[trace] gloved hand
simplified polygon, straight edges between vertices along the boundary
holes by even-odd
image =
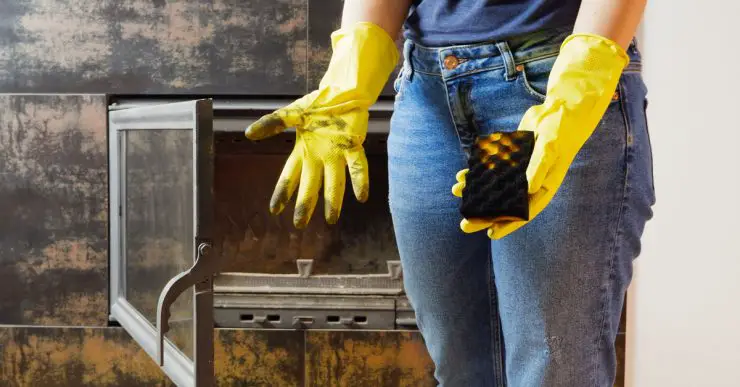
[[[591,34],[573,34],[564,41],[550,74],[544,103],[527,109],[517,130],[530,130],[535,132],[535,144],[527,171],[530,216],[529,221],[494,221],[482,219],[463,219],[460,226],[464,232],[470,233],[488,229],[488,236],[493,239],[499,239],[515,231],[533,219],[549,204],[561,185],[571,164],[579,151],[592,134],[603,116],[614,94],[620,77],[629,60],[624,50],[618,44],[603,37]],[[461,170],[456,177],[457,181],[452,190],[454,195],[462,197],[467,170]]]
[[[363,145],[366,136],[370,106],[374,104],[398,61],[399,55],[393,39],[381,28],[369,22],[361,22],[336,31],[331,35],[333,54],[326,72],[320,83],[318,89],[286,106],[261,118],[246,129],[245,134],[249,139],[258,140],[279,134],[289,127],[296,127],[296,142],[276,185],[270,204],[270,213],[277,214],[282,212],[300,183],[294,215],[294,225],[299,228],[305,227],[311,218],[317,202],[320,188],[323,182],[325,203],[325,220],[331,224],[336,223],[340,215],[346,182],[345,169],[348,165],[354,193],[358,201],[365,202],[369,194],[368,164]]]

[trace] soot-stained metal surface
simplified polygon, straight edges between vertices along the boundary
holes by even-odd
[[[306,89],[307,63],[307,0],[262,0],[160,1],[140,0],[123,1],[109,0],[17,0],[4,2],[0,16],[0,91],[6,92],[156,94],[171,93],[262,94],[303,94]]]
[[[293,224],[295,196],[278,217],[269,213],[269,203],[276,183],[292,146],[292,134],[280,135],[274,138],[254,143],[237,134],[219,134],[216,143],[216,169],[215,182],[217,242],[228,258],[225,272],[279,273],[297,274],[296,259],[314,259],[313,274],[382,274],[388,271],[386,262],[399,260],[387,197],[387,155],[374,149],[384,144],[366,144],[370,178],[370,193],[368,202],[359,203],[354,196],[348,178],[340,219],[336,225],[329,225],[324,219],[323,199],[319,201],[311,220],[305,229],[296,229]]]
[[[105,325],[107,321],[107,195],[106,108],[104,95],[0,95],[0,226],[0,324],[73,325]]]

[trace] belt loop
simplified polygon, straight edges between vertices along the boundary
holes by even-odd
[[[508,82],[516,78],[516,66],[514,60],[513,55],[507,42],[496,42],[497,49],[498,48],[502,57],[506,74],[505,73],[505,78]]]
[[[414,43],[410,40],[405,40],[403,48],[403,57],[404,61],[403,66],[404,77],[406,78],[406,81],[411,81],[413,73],[413,66],[411,57],[413,49]]]

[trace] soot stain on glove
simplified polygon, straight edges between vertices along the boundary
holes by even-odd
[[[333,145],[339,149],[344,150],[348,150],[352,149],[358,145],[352,140],[354,139],[343,136],[336,136],[331,139],[332,145]]]
[[[287,128],[291,126],[303,126],[304,110],[299,108],[286,108],[266,115],[262,117],[248,127],[245,131],[245,136],[252,140],[258,140],[271,137],[281,133]]]
[[[305,228],[308,224],[309,220],[308,212],[308,206],[303,203],[298,203],[295,208],[294,217],[293,221],[296,228],[301,229]]]
[[[325,218],[328,224],[332,224],[332,225],[337,223],[339,218],[340,212],[337,208],[333,206],[329,198],[325,198],[324,202],[325,208]]]
[[[361,175],[365,173],[362,162],[358,160],[354,160],[349,166],[349,169],[352,182],[357,182],[362,180]],[[361,203],[367,202],[369,195],[369,185],[366,184],[361,187],[353,187],[360,190],[359,191],[355,191],[357,200]]]
[[[321,128],[329,128],[334,129],[340,131],[346,131],[348,125],[346,121],[342,118],[338,116],[329,116],[324,119],[318,119],[314,121],[314,125],[312,125],[312,129]]]
[[[290,185],[290,180],[280,180],[277,184],[276,188],[271,198],[270,205],[270,212],[274,215],[280,214],[283,210],[290,199],[288,195],[288,189]]]
[[[272,113],[263,117],[249,126],[244,133],[246,137],[252,140],[257,140],[270,137],[280,133],[286,129],[286,125],[283,119],[277,113]]]

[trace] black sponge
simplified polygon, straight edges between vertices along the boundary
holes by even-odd
[[[534,133],[530,131],[515,131],[513,132],[495,132],[491,135],[479,137],[473,147],[468,163],[469,170],[466,176],[465,188],[462,194],[462,201],[460,212],[465,218],[523,220],[529,220],[528,186],[526,171],[532,154],[534,143]]]

